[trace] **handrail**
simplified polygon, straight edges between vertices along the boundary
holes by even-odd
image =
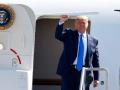
[[[119,90],[120,90],[120,67],[119,69]]]
[[[84,84],[86,73],[85,75],[86,71],[105,71],[106,73],[106,81],[107,85],[106,83],[106,89],[104,90],[108,90],[108,70],[104,68],[89,68],[83,67],[81,75],[80,86],[80,90],[82,90],[84,86]]]

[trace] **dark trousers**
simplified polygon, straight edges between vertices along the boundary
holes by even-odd
[[[81,71],[77,71],[74,67],[71,67],[71,71],[70,71],[69,75],[62,77],[62,79],[61,90],[79,90],[80,82],[81,75]],[[89,87],[92,81],[87,81],[89,82],[85,81],[85,90],[89,90]],[[86,77],[87,77],[87,76],[86,75]]]

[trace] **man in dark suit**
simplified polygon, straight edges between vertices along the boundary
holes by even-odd
[[[63,42],[64,46],[64,49],[59,61],[57,72],[61,77],[62,79],[61,90],[79,90],[79,89],[81,74],[82,67],[95,67],[93,68],[99,67],[99,56],[98,49],[97,44],[98,46],[98,40],[97,40],[88,34],[87,35],[88,21],[89,21],[88,17],[84,16],[77,16],[76,20],[75,21],[75,30],[68,29],[64,29],[63,26],[66,20],[67,21],[69,18],[70,17],[66,15],[62,15],[56,28],[55,36],[56,38],[57,39]],[[91,73],[91,71],[87,71],[86,75],[85,86],[85,90],[89,90],[89,87],[92,81],[93,81],[93,86],[97,88],[99,76],[99,72],[97,71],[93,71],[93,74],[94,78],[92,78]]]

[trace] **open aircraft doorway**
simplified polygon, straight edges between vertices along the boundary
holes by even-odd
[[[34,61],[35,59],[34,68],[34,73],[33,88],[36,90],[48,90],[49,87],[49,90],[60,90],[61,81],[59,76],[56,74],[57,64],[58,66],[58,61],[63,49],[63,44],[57,40],[55,38],[55,30],[57,23],[58,25],[59,17],[61,15],[46,15],[39,17],[36,22],[36,30],[35,39],[36,37],[35,44],[35,50]],[[71,16],[69,20],[65,23],[64,28],[72,28],[74,31],[74,22],[77,15],[75,16]],[[91,21],[89,21],[88,33],[90,33]]]

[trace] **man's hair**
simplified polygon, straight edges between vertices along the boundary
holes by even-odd
[[[89,21],[89,18],[86,16],[77,16],[76,19],[77,20],[83,19],[84,20]]]

